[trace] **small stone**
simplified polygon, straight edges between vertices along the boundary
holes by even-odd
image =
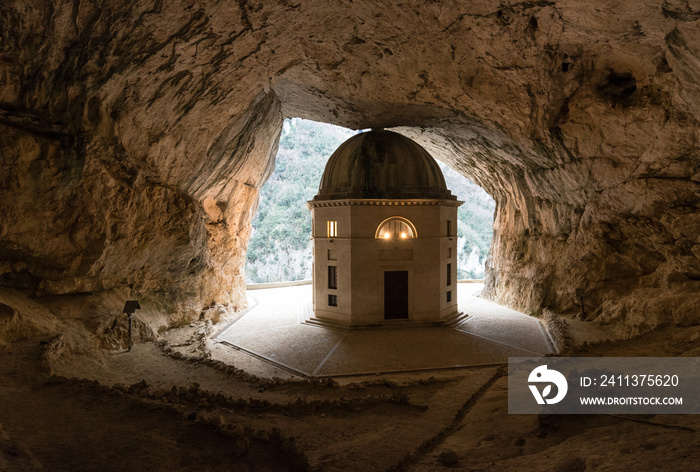
[[[28,267],[27,263],[23,261],[20,261],[13,264],[12,269],[16,272],[20,272],[25,271]]]
[[[444,465],[455,465],[459,463],[459,459],[454,451],[450,449],[445,449],[439,456],[439,462]]]
[[[210,418],[209,424],[219,429],[220,429],[226,425],[226,422],[223,416],[219,415],[218,416]]]
[[[236,456],[240,457],[247,453],[249,449],[249,442],[247,438],[243,437],[239,437],[234,443],[233,447],[233,451]]]
[[[144,380],[141,381],[133,384],[130,388],[130,392],[136,394],[140,393],[142,390],[146,390],[148,387],[148,383]]]
[[[245,432],[245,430],[241,424],[237,423],[228,423],[220,426],[220,432],[224,435],[233,438],[237,438],[243,436]]]

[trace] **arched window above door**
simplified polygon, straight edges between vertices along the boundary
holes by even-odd
[[[374,238],[390,240],[391,239],[406,239],[417,238],[417,232],[415,226],[406,218],[395,216],[385,220],[379,225]]]

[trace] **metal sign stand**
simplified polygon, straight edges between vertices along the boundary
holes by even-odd
[[[133,312],[132,314],[128,314],[129,323],[128,338],[128,349],[129,353],[132,349],[133,343],[132,333],[133,317]]]

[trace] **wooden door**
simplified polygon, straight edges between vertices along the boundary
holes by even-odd
[[[408,319],[408,271],[386,271],[384,274],[384,297],[385,319]]]

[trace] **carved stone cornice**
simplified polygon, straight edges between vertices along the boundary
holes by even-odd
[[[317,208],[355,206],[433,206],[458,207],[464,203],[463,201],[442,199],[339,199],[337,200],[315,200],[307,202],[307,209]]]

